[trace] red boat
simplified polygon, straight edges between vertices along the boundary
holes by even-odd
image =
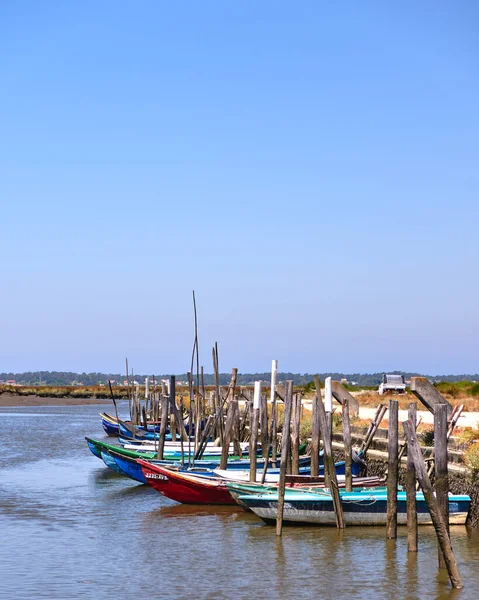
[[[188,504],[203,504],[236,505],[235,501],[229,492],[224,480],[209,476],[200,476],[182,473],[168,469],[160,465],[154,464],[138,459],[137,462],[141,467],[144,475],[149,484],[160,493],[169,498],[178,502]]]

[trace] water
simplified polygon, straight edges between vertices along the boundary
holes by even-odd
[[[453,528],[453,543],[465,587],[462,591],[451,591],[446,573],[437,569],[437,545],[433,528],[420,528],[420,553],[408,556],[404,527],[399,529],[399,540],[386,542],[384,528],[350,528],[341,533],[333,528],[287,527],[278,542],[273,528],[262,524],[255,516],[227,507],[191,507],[175,504],[148,487],[139,485],[110,471],[88,451],[84,435],[103,438],[99,414],[103,407],[102,406],[42,407],[0,409],[2,432],[0,443],[0,599],[110,599],[136,598],[217,599],[292,598],[377,599],[455,598],[476,600],[479,596],[479,532],[459,527]]]

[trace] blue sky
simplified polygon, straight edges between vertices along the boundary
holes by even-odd
[[[432,373],[478,372],[478,304],[479,78],[478,5],[473,2],[346,2],[337,3],[265,1],[143,2],[110,1],[52,2],[3,2],[0,7],[0,132],[0,167],[2,291],[0,295],[0,371],[48,370],[121,371],[127,355],[136,372],[183,372],[188,369],[193,339],[192,290],[196,291],[199,314],[201,361],[211,373],[211,345],[219,341],[221,370],[266,371],[275,357],[281,370],[295,372],[411,370]]]

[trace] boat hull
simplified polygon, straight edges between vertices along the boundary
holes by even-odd
[[[236,505],[236,503],[229,492],[226,485],[223,481],[208,477],[201,478],[171,471],[143,461],[139,460],[144,475],[149,484],[156,490],[165,496],[177,502],[185,504]]]
[[[344,521],[346,526],[381,526],[386,524],[387,504],[387,494],[380,495],[359,493],[341,495]],[[283,521],[289,523],[336,526],[336,519],[333,504],[330,496],[311,499],[305,496],[303,499],[289,498],[286,494],[284,506]],[[246,497],[240,495],[238,499],[263,520],[268,523],[275,523],[277,515],[277,499],[251,495]],[[449,499],[450,525],[464,525],[468,515],[470,504],[470,498],[466,496],[454,496]],[[419,525],[432,525],[431,518],[422,494],[418,494],[417,503],[417,516]],[[405,493],[401,492],[398,495],[398,510],[397,519],[398,525],[407,525],[407,515]]]

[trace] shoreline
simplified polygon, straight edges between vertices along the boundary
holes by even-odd
[[[24,396],[12,394],[0,394],[0,407],[18,407],[41,406],[68,406],[91,405],[100,405],[111,404],[111,400],[98,398],[82,398],[60,397],[47,397],[31,395],[26,395]]]

